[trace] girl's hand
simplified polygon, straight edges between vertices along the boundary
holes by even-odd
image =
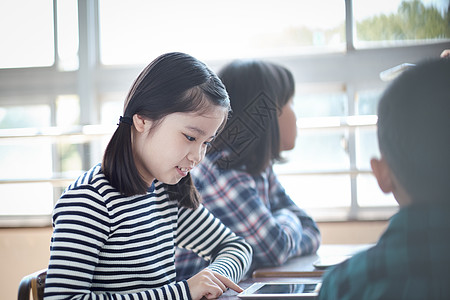
[[[215,299],[219,297],[229,288],[237,292],[241,292],[244,290],[228,278],[216,272],[206,269],[204,269],[192,277],[187,280],[191,296],[193,300],[199,300],[203,297],[207,299]]]
[[[442,58],[450,58],[450,49],[447,49],[443,50],[440,56]]]

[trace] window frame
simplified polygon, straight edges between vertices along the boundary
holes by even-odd
[[[16,99],[15,104],[30,104],[21,98],[33,95],[46,96],[53,110],[57,96],[63,94],[78,94],[80,99],[80,125],[77,130],[80,135],[88,138],[85,151],[90,155],[84,156],[83,167],[87,169],[101,159],[101,152],[92,150],[99,150],[99,139],[111,135],[113,128],[99,125],[100,111],[101,94],[118,92],[123,93],[127,91],[136,77],[145,65],[131,66],[101,66],[99,56],[99,39],[98,1],[78,1],[79,51],[79,69],[70,71],[58,70],[57,47],[55,45],[55,65],[48,67],[41,67],[9,69],[0,69],[0,106],[11,105],[11,99]],[[355,98],[358,92],[369,89],[384,89],[388,83],[379,80],[379,72],[405,62],[416,62],[427,57],[438,57],[442,50],[450,47],[450,41],[433,42],[425,44],[384,48],[356,49],[353,45],[353,33],[352,0],[347,0],[346,5],[346,53],[322,53],[283,57],[267,57],[267,59],[287,66],[291,69],[298,85],[335,84],[344,86],[348,101],[349,116],[355,115]],[[369,219],[386,220],[396,211],[397,207],[380,207],[370,208],[358,206],[356,196],[356,175],[367,174],[371,170],[359,170],[356,165],[356,153],[355,130],[349,130],[349,143],[350,169],[341,171],[352,178],[351,206],[345,209],[329,209],[326,214],[318,210],[311,214],[321,220],[338,220],[343,221]],[[51,220],[50,216],[0,216],[0,227],[41,226],[50,224]],[[38,180],[52,183],[55,188],[63,188],[72,178],[57,177]],[[212,69],[217,71],[229,61],[223,60],[205,61]],[[28,136],[18,136],[14,138],[30,139],[39,138],[39,134]],[[63,138],[74,133],[60,132],[55,138]],[[0,139],[10,138],[4,130],[0,130]],[[54,17],[56,20],[57,0],[53,0]],[[11,183],[15,180],[0,180],[0,184]],[[57,46],[57,28],[55,24],[54,37]],[[314,174],[318,176],[329,173],[325,171]],[[87,129],[97,133],[86,134]],[[296,173],[299,176],[311,174]],[[55,126],[54,117],[51,126]]]

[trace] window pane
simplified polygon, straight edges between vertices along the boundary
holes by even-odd
[[[0,184],[0,193],[2,196],[0,199],[0,216],[15,215],[50,215],[53,208],[53,186],[49,183],[30,183],[28,184]]]
[[[27,140],[10,141],[0,140],[0,167],[1,171],[0,175],[0,179],[14,179],[27,178],[25,179],[51,177],[52,175],[52,154],[50,140],[41,138],[41,139],[35,141]]]
[[[51,140],[47,138],[41,138],[34,140],[17,138],[15,139],[0,139],[0,168],[2,171],[0,174],[0,179],[38,178],[49,177],[52,175],[52,157]],[[25,128],[33,128],[46,127],[50,126],[50,105],[29,105],[27,106],[16,106],[0,107],[0,129]]]
[[[300,130],[297,139],[295,148],[282,154],[288,159],[288,163],[276,165],[277,169],[280,173],[291,173],[301,171],[331,171],[335,170],[340,171],[349,169],[349,158],[345,146],[346,141],[348,137],[348,131],[343,129],[335,129],[330,131],[312,130]]]
[[[355,47],[386,46],[391,46],[395,45],[421,41],[432,41],[450,39],[450,27],[448,22],[449,12],[449,0],[383,0],[379,1],[365,0],[354,0],[353,3],[356,32]]]
[[[356,152],[356,160],[357,168],[361,170],[371,170],[370,164],[370,160],[375,157],[376,158],[380,157],[377,138],[376,131],[376,127],[366,127],[364,128],[360,128],[355,131],[356,135],[356,143],[357,147]]]
[[[56,102],[56,125],[62,127],[66,127],[75,125],[79,125],[80,115],[80,106],[79,99],[77,95],[62,95],[57,97]]]
[[[11,128],[19,128],[42,127],[46,127],[50,126],[51,117],[50,105],[27,105],[25,106],[14,106],[0,107],[0,129]]]
[[[63,70],[73,70],[78,69],[78,45],[79,41],[78,36],[78,8],[76,0],[59,0],[57,3],[57,13],[58,23],[57,21],[58,29],[58,59],[59,57],[58,66]]]
[[[279,179],[288,194],[298,206],[305,209],[312,208],[348,207],[349,207],[351,202],[350,187],[350,177],[343,175],[326,175],[316,176],[294,175],[279,175]]]
[[[343,116],[347,115],[347,98],[345,94],[336,92],[315,94],[302,94],[298,92],[294,100],[294,107],[297,118],[324,117]]]
[[[375,178],[373,175],[362,175],[357,175],[357,193],[358,205],[362,207],[367,207],[390,206],[397,206],[397,203],[393,197],[392,193],[388,194],[384,194],[379,187]]]
[[[357,97],[357,114],[360,115],[377,115],[377,111],[378,103],[380,99],[382,92],[383,91],[377,90],[372,90],[370,91],[364,91],[358,92]]]
[[[54,62],[53,14],[53,2],[48,0],[15,0],[13,1],[0,1],[0,34],[1,38],[0,57],[0,68],[36,67],[37,66],[51,66]]]
[[[57,150],[59,155],[60,161],[59,160],[60,166],[60,171],[68,175],[79,173],[82,169],[82,161],[80,153],[83,150],[81,149],[82,145],[81,144],[63,143],[57,143]]]
[[[100,116],[101,124],[108,125],[113,125],[118,123],[119,117],[123,114],[124,100],[126,98],[126,94],[118,93],[110,93],[106,94],[102,94],[100,101],[101,105],[100,112]]]
[[[345,51],[345,2],[332,0],[321,1],[291,0],[245,0],[214,1],[208,0],[176,1],[159,1],[131,0],[127,1],[115,0],[99,0],[100,20],[100,37],[101,61],[105,64],[119,64],[146,63],[165,52],[174,51],[187,52],[203,60],[244,57],[249,56],[253,57],[290,55],[304,52],[333,51]]]

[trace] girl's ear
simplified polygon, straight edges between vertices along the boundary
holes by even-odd
[[[133,125],[137,131],[141,133],[145,131],[145,127],[149,125],[150,121],[144,118],[140,115],[138,114],[134,114],[133,117]]]
[[[373,158],[372,160],[371,158],[371,166],[373,173],[377,180],[378,184],[380,188],[384,193],[388,193],[393,192],[394,183],[393,182],[391,171],[387,163],[384,158],[378,159]]]

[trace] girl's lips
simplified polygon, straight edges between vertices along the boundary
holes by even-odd
[[[191,169],[192,168],[178,167],[177,166],[177,170],[182,177],[187,176],[187,175]]]

